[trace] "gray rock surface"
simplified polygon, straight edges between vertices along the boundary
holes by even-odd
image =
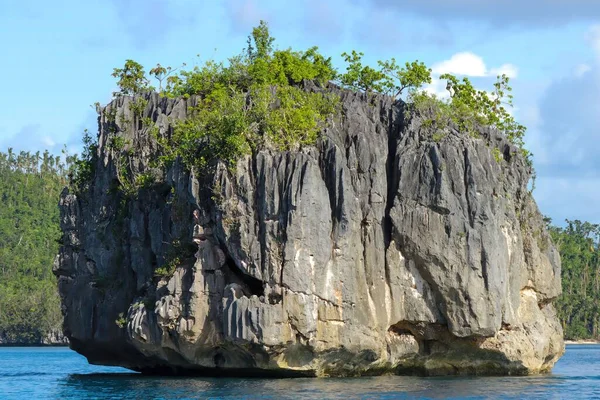
[[[347,376],[384,373],[451,374],[528,374],[548,371],[564,351],[562,332],[551,301],[561,293],[559,256],[550,239],[536,205],[526,187],[532,172],[518,150],[493,129],[483,129],[476,138],[448,126],[442,136],[424,125],[427,115],[408,114],[404,104],[385,97],[340,91],[342,109],[316,145],[292,152],[260,151],[239,161],[233,173],[220,163],[208,176],[185,172],[177,163],[164,172],[152,164],[159,154],[155,139],[129,110],[130,98],[118,98],[103,109],[99,119],[99,146],[92,186],[79,196],[64,190],[60,201],[63,244],[55,263],[70,346],[94,363],[123,366],[148,373],[189,373],[226,375]],[[130,174],[153,173],[159,183],[140,190],[130,201],[118,190],[120,155],[108,145],[114,134],[126,138]],[[194,99],[166,99],[150,93],[143,116],[153,119],[163,135],[168,135],[174,121],[184,118]],[[170,263],[176,268],[167,277],[155,277],[155,270]]]

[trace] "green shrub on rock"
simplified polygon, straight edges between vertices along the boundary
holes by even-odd
[[[287,150],[314,143],[327,118],[335,112],[337,98],[331,94],[304,90],[303,85],[304,81],[316,81],[324,84],[335,77],[335,71],[331,65],[331,60],[325,58],[313,47],[302,53],[290,50],[273,50],[274,39],[270,36],[266,23],[261,22],[249,39],[246,54],[230,59],[228,64],[210,61],[190,71],[181,71],[179,76],[168,81],[165,91],[170,96],[198,96],[197,105],[190,110],[188,118],[175,124],[171,138],[158,138],[163,153],[161,161],[168,164],[178,158],[188,167],[205,168],[212,160],[219,159],[233,166],[239,158],[263,147],[271,147],[281,150]]]
[[[347,72],[338,76],[341,86],[350,90],[381,93],[395,97],[398,97],[407,89],[414,92],[422,88],[422,86],[431,82],[431,69],[427,68],[424,63],[417,61],[410,63],[406,62],[404,67],[399,66],[394,58],[384,61],[378,61],[379,69],[377,70],[369,66],[363,66],[362,61],[363,53],[354,50],[349,54],[344,52],[342,56],[347,64]]]
[[[363,64],[363,53],[354,51],[341,54],[347,64],[345,73],[338,74],[330,58],[323,56],[315,46],[303,51],[276,49],[267,24],[262,20],[248,38],[247,47],[238,55],[224,62],[210,60],[189,70],[161,66],[160,64],[150,70],[149,75],[158,81],[159,93],[164,96],[188,98],[194,106],[189,108],[187,119],[174,122],[169,135],[163,135],[143,113],[148,101],[140,95],[153,89],[141,65],[132,60],[127,60],[123,68],[115,68],[112,75],[118,79],[120,91],[114,95],[134,95],[130,107],[137,127],[140,121],[158,141],[160,154],[158,160],[163,166],[180,159],[187,169],[195,168],[202,170],[220,160],[233,168],[241,157],[266,148],[287,151],[314,144],[325,125],[338,110],[339,97],[335,91],[307,89],[306,82],[314,82],[318,89],[333,81],[345,89],[384,94],[397,98],[404,94],[408,105],[408,112],[421,114],[421,127],[431,130],[432,139],[438,143],[445,136],[449,126],[454,126],[459,130],[477,137],[480,126],[494,126],[506,134],[512,142],[523,148],[524,127],[516,122],[507,110],[512,104],[508,76],[499,76],[491,93],[476,89],[467,77],[460,80],[453,75],[445,74],[439,77],[447,81],[451,96],[448,100],[439,99],[423,90],[423,86],[432,82],[431,71],[424,63],[417,61],[398,64],[394,58],[378,62],[376,68]],[[84,169],[79,176],[86,176],[90,173]]]
[[[509,140],[520,148],[523,155],[531,164],[531,153],[524,148],[524,136],[526,128],[517,122],[506,108],[513,106],[509,79],[506,75],[498,76],[492,92],[476,89],[469,79],[465,77],[460,80],[452,74],[444,74],[439,77],[447,81],[447,88],[450,93],[449,99],[441,99],[424,91],[411,91],[408,98],[409,113],[421,115],[423,126],[431,129],[432,135],[438,135],[453,124],[460,132],[465,132],[475,137],[479,136],[479,128],[485,126],[491,126],[496,128],[507,136]]]
[[[123,68],[114,68],[112,76],[118,78],[118,85],[121,91],[116,94],[129,95],[134,95],[142,93],[151,89],[149,81],[145,75],[144,69],[142,65],[132,60],[127,59]]]

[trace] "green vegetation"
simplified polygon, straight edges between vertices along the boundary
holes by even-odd
[[[93,159],[98,147],[97,143],[90,134],[89,131],[85,130],[82,140],[83,144],[83,149],[81,155],[70,155],[66,154],[66,160],[70,175],[70,185],[77,191],[81,191],[87,188],[94,175],[94,168]]]
[[[181,263],[181,259],[178,257],[174,257],[166,262],[163,266],[157,267],[154,271],[154,277],[160,278],[171,277],[174,273],[176,269]]]
[[[502,155],[499,149],[495,147],[492,151],[492,154],[494,158],[497,163],[501,163],[501,162],[503,159]]]
[[[452,96],[447,100],[441,100],[423,90],[423,86],[432,82],[431,70],[419,61],[407,62],[402,66],[394,59],[377,62],[377,68],[363,64],[363,53],[355,51],[341,54],[347,66],[345,73],[338,73],[330,59],[320,54],[316,46],[304,51],[278,50],[266,23],[261,21],[260,25],[254,28],[242,53],[224,62],[209,61],[190,70],[162,66],[158,64],[146,75],[143,66],[132,60],[127,60],[123,68],[115,68],[113,74],[121,90],[114,95],[137,95],[130,106],[134,115],[141,116],[146,103],[139,95],[155,89],[149,84],[152,77],[158,82],[159,93],[164,96],[189,98],[195,96],[186,120],[175,122],[171,136],[160,135],[157,129],[151,129],[161,148],[160,165],[167,165],[179,158],[187,168],[204,170],[219,159],[233,168],[238,159],[264,148],[280,150],[295,150],[302,146],[314,144],[324,127],[338,111],[338,96],[331,91],[313,90],[306,86],[307,81],[323,87],[329,82],[335,82],[344,89],[389,95],[394,97],[405,96],[410,105],[410,111],[423,116],[424,126],[431,129],[433,141],[443,140],[449,123],[454,123],[458,129],[477,136],[478,127],[488,125],[495,126],[522,148],[525,128],[514,120],[505,107],[513,106],[508,77],[500,75],[491,93],[475,89],[467,77],[461,80],[449,74],[441,75],[441,79],[447,80]],[[142,125],[151,128],[153,123],[142,118]]]
[[[127,95],[135,95],[140,94],[151,89],[150,85],[150,81],[146,78],[143,66],[132,60],[126,60],[125,64],[123,68],[114,68],[112,76],[118,78],[118,85],[120,89],[120,94]]]
[[[163,264],[154,270],[154,277],[159,278],[159,279],[172,276],[178,266],[182,265],[183,263],[192,259],[197,250],[197,246],[194,244],[186,241],[183,237],[182,239],[175,239],[171,242],[164,260]]]
[[[115,321],[115,324],[121,329],[125,327],[127,323],[127,319],[125,317],[124,313],[119,313],[118,317]]]
[[[565,338],[574,340],[581,339],[600,339],[600,225],[577,220],[568,222],[566,228],[550,227],[550,232],[555,243],[561,254],[562,266],[562,279],[563,293],[556,302],[557,312],[565,333]]]
[[[334,78],[336,74],[329,59],[322,56],[316,47],[303,51],[275,50],[267,25],[263,22],[254,28],[244,52],[225,63],[210,61],[189,71],[181,70],[178,75],[171,75],[174,70],[157,65],[149,74],[159,81],[160,94],[170,97],[197,97],[197,104],[189,111],[189,119],[175,123],[173,133],[169,138],[159,136],[158,132],[154,131],[162,150],[161,164],[169,164],[179,157],[187,168],[195,167],[203,170],[215,160],[225,161],[231,168],[239,158],[261,148],[269,147],[284,150],[294,149],[300,146],[315,143],[319,132],[336,110],[337,98],[329,93],[304,90],[304,82],[311,81],[323,85]],[[121,91],[115,95],[137,95],[152,89],[142,66],[128,59],[124,67],[115,69],[113,74],[117,79]],[[132,110],[141,116],[141,105]]]
[[[467,77],[463,78],[461,82],[455,77],[449,74],[443,74],[439,79],[446,79],[448,83],[448,90],[452,93],[450,104],[453,110],[459,110],[453,114],[453,120],[458,123],[461,128],[471,131],[475,125],[494,126],[507,135],[508,139],[517,145],[523,147],[523,138],[525,131],[525,127],[517,123],[504,106],[513,107],[513,96],[509,93],[513,90],[509,85],[509,78],[505,75],[498,76],[492,93],[475,89]]]
[[[425,83],[431,83],[431,69],[428,69],[423,63],[416,61],[410,63],[406,62],[405,67],[398,66],[394,58],[388,61],[378,61],[379,69],[377,70],[369,66],[363,66],[362,61],[363,53],[352,50],[351,54],[343,53],[342,56],[347,64],[346,73],[339,75],[339,82],[343,88],[358,91],[382,93],[396,97],[400,96],[406,88],[414,92],[421,88]]]
[[[443,131],[453,123],[459,131],[466,132],[473,136],[478,137],[478,128],[484,126],[492,126],[505,134],[509,140],[520,148],[522,153],[531,165],[531,153],[524,148],[524,137],[526,129],[523,125],[519,124],[509,112],[507,107],[513,107],[512,89],[509,85],[509,78],[505,75],[498,76],[492,92],[476,89],[467,77],[459,81],[457,77],[449,74],[443,74],[439,78],[447,81],[447,89],[450,93],[450,99],[440,99],[435,96],[424,91],[412,91],[409,98],[410,111],[422,116],[424,126],[430,129],[434,135]]]
[[[53,260],[58,251],[58,240],[60,236],[58,202],[59,195],[66,182],[67,167],[59,157],[52,156],[48,151],[33,153],[22,152],[16,155],[10,148],[7,153],[0,152],[0,195],[2,206],[0,210],[0,338],[13,343],[37,343],[50,332],[60,331],[62,320],[55,278],[51,270]]]

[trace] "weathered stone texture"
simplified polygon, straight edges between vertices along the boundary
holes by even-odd
[[[428,116],[408,115],[403,104],[387,97],[341,92],[342,109],[315,146],[287,152],[264,150],[240,160],[234,173],[219,164],[208,177],[185,172],[177,163],[165,171],[153,170],[151,161],[157,157],[157,144],[128,109],[129,97],[115,100],[101,112],[98,159],[91,189],[78,196],[64,190],[61,200],[63,243],[55,265],[65,316],[65,331],[73,348],[95,363],[118,365],[151,373],[354,375],[390,372],[433,374],[521,374],[548,371],[564,351],[562,332],[551,301],[560,294],[560,260],[527,187],[531,170],[516,148],[492,129],[482,129],[477,139],[449,126],[441,139],[423,123]],[[140,190],[135,200],[125,201],[119,192],[116,156],[109,146],[111,109],[134,157],[129,167],[135,173],[153,171],[163,182]],[[144,113],[168,136],[171,122],[184,117],[192,100],[172,100],[151,95]],[[172,277],[155,279],[154,270],[177,256],[180,260]]]

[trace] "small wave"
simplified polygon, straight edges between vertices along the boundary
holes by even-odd
[[[596,380],[600,380],[600,375],[587,375],[585,376],[553,376],[553,379],[556,379],[568,381],[575,380],[575,381],[582,380],[591,380],[595,381]]]
[[[116,378],[121,379],[128,379],[133,378],[138,379],[142,378],[146,378],[150,377],[139,373],[131,372],[116,373],[112,372],[108,372],[104,373],[100,372],[94,373],[79,373],[69,374],[67,378],[74,379],[112,379]]]
[[[0,373],[0,378],[7,377],[24,377],[31,376],[35,377],[52,375],[51,373],[37,372],[4,372]]]

